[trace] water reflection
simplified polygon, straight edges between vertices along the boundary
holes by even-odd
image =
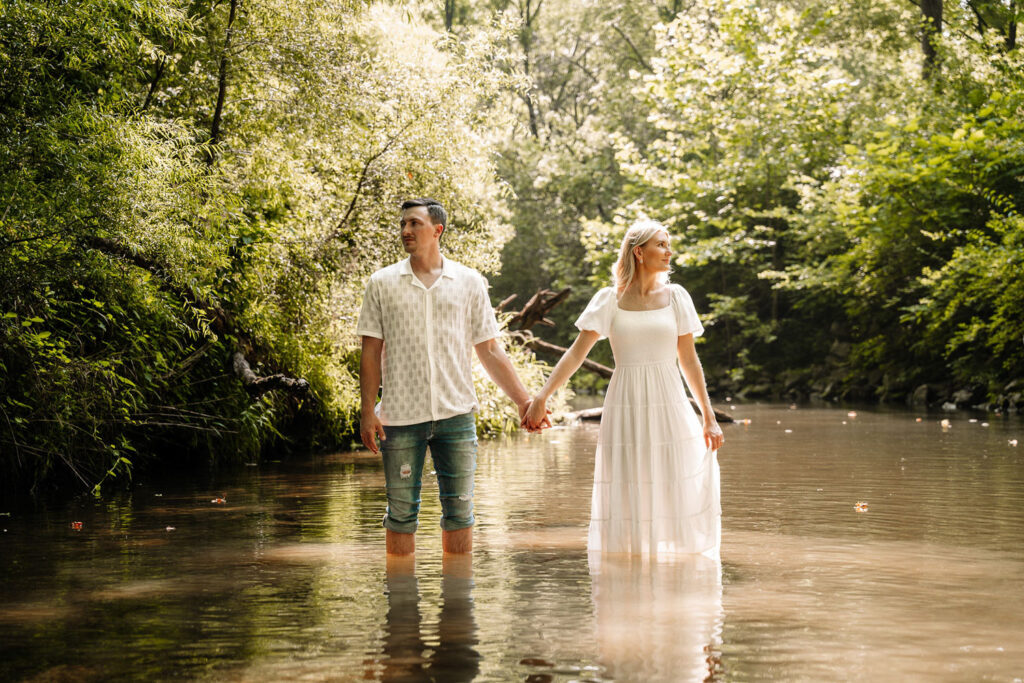
[[[1024,453],[1024,420],[970,422],[968,416],[837,410],[743,405],[735,411],[751,423],[727,426],[728,446],[722,453],[723,565],[703,558],[649,565],[619,557],[591,567],[585,547],[597,427],[589,424],[480,443],[474,562],[460,567],[442,556],[437,496],[424,496],[415,566],[386,566],[380,515],[385,503],[380,459],[358,453],[264,465],[212,482],[139,481],[125,498],[77,501],[55,511],[0,511],[0,681],[37,679],[274,681],[289,680],[633,680],[653,683],[698,680],[1012,680],[1024,677]]]
[[[479,640],[473,611],[471,555],[446,555],[442,558],[441,601],[436,634],[425,633],[421,610],[421,600],[414,556],[387,556],[386,583],[388,605],[383,646],[383,672],[380,680],[396,683],[425,681],[452,682],[472,681],[480,673],[480,655],[476,649]]]
[[[601,659],[615,680],[634,681],[676,680],[697,681],[719,680],[721,672],[721,640],[724,615],[722,604],[722,569],[720,561],[700,555],[682,556],[651,562],[636,556],[591,554],[589,559],[592,576],[592,591]]]

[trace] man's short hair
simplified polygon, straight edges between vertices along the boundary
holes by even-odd
[[[401,210],[404,211],[410,208],[419,207],[425,207],[433,223],[443,225],[447,229],[448,225],[447,220],[447,213],[443,206],[439,201],[429,198],[419,198],[407,200],[401,204]]]

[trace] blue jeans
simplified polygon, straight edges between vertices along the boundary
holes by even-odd
[[[383,524],[389,530],[400,533],[415,533],[417,526],[423,470],[426,452],[429,446],[438,482],[442,509],[441,526],[446,532],[470,527],[474,524],[473,507],[474,475],[476,464],[477,439],[474,414],[468,413],[445,419],[403,426],[384,426],[386,439],[381,441],[381,450],[385,473],[388,505]]]

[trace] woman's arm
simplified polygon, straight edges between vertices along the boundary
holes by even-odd
[[[590,330],[582,330],[573,343],[566,351],[558,362],[542,388],[534,397],[525,419],[527,426],[531,428],[546,417],[546,400],[573,375],[579,368],[600,336],[597,332]]]
[[[713,450],[718,450],[724,442],[724,436],[713,411],[707,391],[705,379],[702,367],[696,352],[693,333],[679,336],[677,344],[677,353],[684,377],[692,395],[700,407],[703,416],[705,444]]]

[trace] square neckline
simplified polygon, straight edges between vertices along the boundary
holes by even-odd
[[[619,303],[619,298],[615,296],[615,307],[617,311],[632,312],[653,312],[660,311],[672,308],[673,304],[673,299],[672,284],[670,283],[665,286],[669,289],[668,303],[662,307],[651,309],[626,309],[621,307]]]
[[[665,306],[653,309],[625,309],[620,307],[616,301],[616,309],[620,311],[627,312],[653,312],[665,310],[671,307],[672,305],[671,301]]]

